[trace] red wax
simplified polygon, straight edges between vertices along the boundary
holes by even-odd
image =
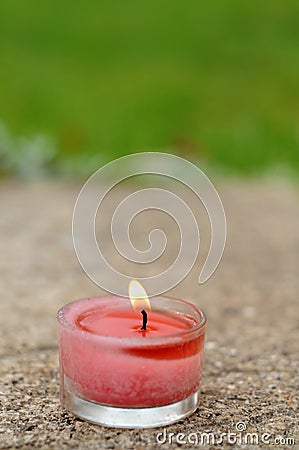
[[[171,299],[159,298],[152,300],[152,310],[148,312],[147,331],[141,331],[142,317],[140,313],[133,311],[128,300],[114,297],[99,297],[90,299],[83,299],[66,306],[58,315],[61,369],[65,388],[84,398],[103,404],[122,407],[145,407],[166,405],[182,400],[198,390],[200,384],[204,335],[204,326],[200,329],[198,325],[199,319],[167,307],[178,302],[185,306],[183,302]],[[188,309],[190,305],[186,303]]]
[[[175,334],[180,331],[187,330],[196,324],[195,319],[180,317],[178,318],[165,312],[162,314],[156,311],[148,312],[148,322],[146,331],[141,332],[142,320],[142,315],[136,312],[132,309],[128,310],[122,310],[103,312],[101,308],[89,310],[79,315],[76,320],[76,323],[79,328],[100,335],[120,337],[136,337],[141,334],[143,336],[149,338],[156,336]]]

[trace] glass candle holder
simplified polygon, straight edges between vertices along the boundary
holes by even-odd
[[[94,423],[121,428],[145,428],[163,426],[177,421],[193,413],[198,405],[203,359],[203,354],[206,319],[204,313],[194,305],[185,301],[164,296],[151,298],[151,309],[148,315],[148,325],[145,331],[140,329],[140,314],[133,311],[129,299],[111,296],[79,299],[66,305],[57,313],[61,384],[61,403],[69,411],[82,418]]]

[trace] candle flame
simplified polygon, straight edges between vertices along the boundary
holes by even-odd
[[[144,288],[141,284],[141,283],[136,280],[131,280],[129,284],[129,295],[132,306],[135,311],[140,311],[144,309],[150,310],[151,308],[150,302],[147,294]]]

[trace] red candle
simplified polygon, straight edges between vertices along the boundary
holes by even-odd
[[[82,405],[74,407],[74,399],[103,406],[105,411],[112,407],[114,414],[118,408],[135,412],[139,409],[153,409],[170,405],[179,405],[187,399],[193,398],[192,409],[196,409],[201,376],[205,325],[205,318],[202,312],[193,305],[181,300],[162,297],[151,298],[151,307],[145,298],[135,298],[138,307],[134,311],[128,299],[110,296],[77,300],[67,305],[58,312],[58,327],[62,389],[62,400],[66,407],[82,417],[105,424],[117,426],[113,421],[82,413]],[[133,426],[139,426],[134,421]],[[119,426],[127,425],[121,422]]]

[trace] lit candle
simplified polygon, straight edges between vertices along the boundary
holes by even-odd
[[[136,281],[131,281],[129,288],[130,300],[114,296],[97,297],[81,299],[64,306],[57,314],[61,373],[61,398],[64,406],[77,415],[90,421],[116,427],[152,427],[174,422],[190,414],[197,408],[201,376],[206,319],[203,313],[194,305],[185,301],[161,296],[149,300],[143,287]]]

